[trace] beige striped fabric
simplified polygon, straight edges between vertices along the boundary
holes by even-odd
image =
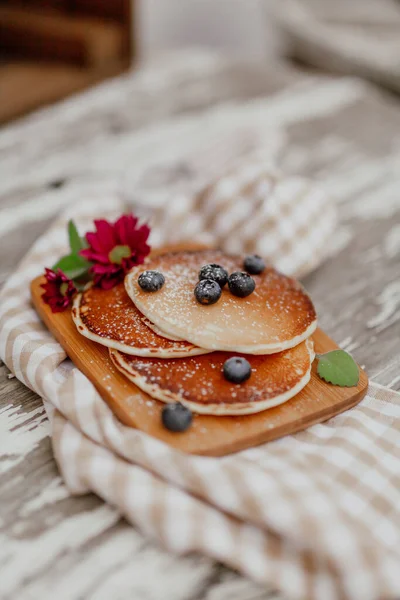
[[[230,565],[258,582],[272,585],[292,599],[394,600],[400,596],[400,395],[372,383],[366,398],[356,408],[298,434],[223,458],[210,458],[185,455],[135,429],[125,427],[113,415],[86,377],[66,358],[66,354],[42,324],[29,302],[29,281],[64,248],[59,244],[65,237],[66,214],[35,245],[2,291],[0,305],[0,356],[18,379],[42,397],[51,422],[54,452],[66,484],[76,495],[92,491],[119,509],[127,519],[171,551],[179,553],[198,551]],[[95,216],[113,217],[123,209],[114,198],[88,200],[72,211],[83,231],[89,228]]]
[[[195,193],[190,193],[184,189],[177,198],[175,190],[173,202],[167,193],[162,191],[162,186],[157,186],[158,205],[149,215],[153,228],[153,241],[158,245],[186,241],[216,245],[228,253],[256,253],[266,257],[281,271],[290,275],[302,276],[320,264],[330,253],[329,241],[336,227],[336,212],[334,203],[327,193],[311,181],[303,177],[283,175],[276,166],[266,166],[257,151],[251,158],[237,158],[224,166],[211,182]],[[142,196],[142,203],[146,204],[147,198],[145,190],[135,190],[135,194]],[[199,157],[191,156],[191,163],[196,167]]]

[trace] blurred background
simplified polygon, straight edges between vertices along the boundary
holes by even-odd
[[[221,49],[232,55],[259,62],[276,53],[284,53],[310,65],[330,70],[362,74],[399,92],[400,54],[400,3],[396,0],[228,0],[0,0],[0,122],[8,121],[45,104],[52,102],[138,64],[150,57],[190,46],[204,46]]]
[[[266,43],[272,43],[272,30],[266,36],[263,14],[267,2],[258,0],[17,0],[0,0],[0,122],[12,119],[42,105],[54,101],[124,70],[151,56],[186,46],[211,46],[221,48],[251,58],[263,56]]]

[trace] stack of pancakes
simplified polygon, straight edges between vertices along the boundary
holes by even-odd
[[[113,364],[130,380],[155,399],[168,403],[178,401],[197,413],[217,415],[243,415],[259,412],[282,403],[296,395],[309,381],[314,353],[311,337],[317,323],[315,310],[311,301],[298,282],[279,273],[271,267],[266,267],[260,275],[253,275],[256,284],[255,291],[245,298],[234,296],[225,285],[217,303],[207,306],[198,303],[194,295],[194,289],[199,280],[199,271],[204,265],[214,263],[221,265],[230,273],[243,270],[243,258],[230,256],[216,250],[172,252],[155,256],[130,272],[122,283],[110,290],[102,290],[92,286],[76,297],[73,309],[73,318],[79,332],[86,337],[108,347]],[[224,378],[223,365],[232,356],[244,356],[251,366],[251,377],[238,385]],[[155,292],[144,291],[137,282],[140,274],[148,269],[162,273],[165,279],[163,287]]]

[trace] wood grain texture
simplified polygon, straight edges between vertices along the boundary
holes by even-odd
[[[47,327],[63,347],[72,361],[90,380],[115,414],[126,425],[137,428],[184,452],[212,456],[222,456],[294,433],[314,424],[328,419],[358,403],[366,393],[369,379],[361,368],[358,387],[342,388],[325,383],[317,375],[315,361],[312,370],[311,381],[300,393],[284,404],[253,415],[229,417],[219,417],[204,415],[196,415],[192,427],[181,435],[172,434],[162,426],[161,417],[162,403],[154,400],[126,379],[111,362],[108,349],[80,335],[73,322],[70,310],[60,313],[52,313],[51,308],[42,301],[44,277],[38,277],[31,283],[31,295],[34,306]],[[319,329],[313,335],[316,353],[324,353],[339,347]]]
[[[142,170],[145,181],[158,181],[168,189],[188,178],[186,150],[174,159],[170,153],[175,138],[170,131],[153,137],[149,127],[173,115],[200,118],[209,107],[215,106],[222,119],[231,105],[266,95],[264,111],[272,116],[273,131],[282,132],[281,143],[274,156],[284,171],[315,177],[337,198],[341,223],[337,233],[335,256],[304,281],[315,303],[323,329],[353,355],[375,381],[400,390],[400,211],[399,180],[400,149],[394,135],[400,128],[399,102],[355,81],[341,82],[320,76],[312,77],[269,59],[263,65],[251,65],[202,52],[161,59],[134,74],[126,75],[3,129],[0,134],[0,285],[7,279],[30,246],[63,207],[95,189],[118,191],[127,171]],[[72,498],[60,479],[51,451],[50,430],[41,399],[8,375],[7,369],[0,366],[0,544],[1,600],[83,600],[128,600],[282,600],[274,591],[261,588],[236,573],[200,556],[174,557],[149,541],[93,495]],[[204,132],[204,123],[192,129],[191,137]],[[352,98],[344,102],[345,90],[351,90]],[[306,115],[304,105],[313,108]]]

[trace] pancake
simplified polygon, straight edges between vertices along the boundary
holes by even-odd
[[[237,354],[217,352],[207,356],[200,356],[181,359],[160,359],[152,358],[144,359],[127,355],[110,349],[110,355],[114,364],[126,377],[151,396],[166,403],[180,401],[196,413],[222,416],[250,414],[260,412],[285,402],[301,391],[310,380],[312,362],[314,358],[313,341],[307,340],[294,348],[272,355],[246,356],[252,367],[252,374],[248,380],[240,384],[235,384],[226,380],[222,371],[225,360]]]
[[[142,315],[142,319],[143,323],[158,335],[167,339],[175,341],[182,341],[181,339],[170,335],[162,331],[154,324],[148,319]]]
[[[278,272],[273,267],[267,267],[261,275],[252,275],[256,283],[256,290],[244,299],[231,294],[227,286],[222,291],[221,297],[215,304],[206,306],[199,304],[193,295],[200,268],[207,263],[218,263],[230,272],[243,270],[243,258],[229,256],[218,250],[204,250],[171,253],[155,256],[139,267],[135,267],[125,278],[125,287],[130,297],[140,311],[164,333],[186,340],[199,347],[215,350],[254,354],[271,354],[296,346],[310,336],[317,326],[317,320],[315,310],[310,299],[297,281]],[[143,270],[158,270],[165,276],[165,283],[161,290],[151,293],[143,291],[136,280]]]
[[[126,292],[122,283],[109,290],[103,290],[92,286],[75,298],[72,313],[73,319],[79,332],[86,337],[105,346],[119,350],[128,354],[145,357],[154,356],[166,358],[171,357],[183,357],[192,356],[209,352],[184,341],[173,341],[159,335],[145,325],[145,318],[138,310],[132,302]]]

